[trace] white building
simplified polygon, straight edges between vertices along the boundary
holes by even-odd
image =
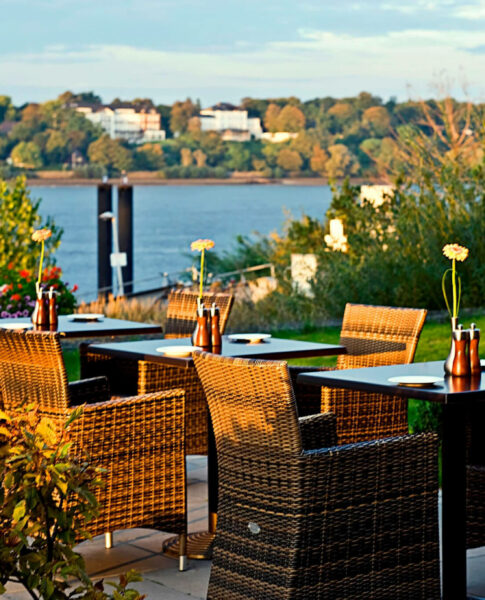
[[[212,107],[201,110],[199,115],[201,131],[216,131],[222,133],[224,140],[231,141],[246,141],[252,138],[260,139],[262,135],[262,130],[260,118],[249,117],[247,111],[228,103],[220,103]]]
[[[109,105],[77,103],[72,106],[94,124],[101,126],[109,135],[113,139],[118,138],[123,139],[131,143],[140,143],[161,141],[165,140],[166,135],[165,131],[160,128],[161,122],[160,114],[152,107],[139,107],[129,104]]]

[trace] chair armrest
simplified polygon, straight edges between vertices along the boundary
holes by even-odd
[[[297,379],[300,373],[324,371],[334,370],[335,368],[307,366],[289,366],[289,373],[295,395],[298,413],[300,417],[310,415],[321,413],[321,388],[318,386],[298,383]]]
[[[302,440],[302,446],[305,451],[309,450],[325,448],[337,446],[336,419],[334,413],[319,413],[321,414],[311,415],[299,418],[300,432]]]
[[[108,380],[106,377],[101,376],[77,381],[69,383],[69,388],[71,405],[90,404],[102,402],[110,399],[110,392]]]

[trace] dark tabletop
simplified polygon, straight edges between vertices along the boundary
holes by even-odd
[[[346,351],[344,346],[284,339],[272,338],[260,343],[253,344],[229,341],[227,336],[223,336],[222,351],[222,356],[235,357],[273,359],[284,359],[335,355],[342,354]],[[192,358],[169,357],[157,351],[157,348],[178,345],[191,345],[190,338],[147,340],[142,341],[101,344],[92,344],[88,347],[91,352],[110,355],[138,360],[145,360],[189,368],[193,363]]]
[[[99,320],[88,321],[74,320],[70,315],[59,316],[59,321],[57,330],[63,337],[70,338],[115,336],[120,335],[153,334],[161,333],[162,329],[159,325],[148,324],[119,319],[104,318]],[[30,318],[16,318],[14,319],[0,319],[0,325],[11,323],[27,323],[32,324]]]
[[[298,382],[307,384],[326,387],[350,389],[398,395],[444,403],[462,403],[467,401],[474,402],[478,400],[485,400],[485,378],[480,375],[472,377],[455,377],[445,376],[443,366],[445,361],[436,361],[401,365],[354,369],[303,373],[299,375]],[[389,382],[388,378],[403,375],[415,376],[420,375],[427,375],[440,377],[444,380],[430,387],[409,387]]]

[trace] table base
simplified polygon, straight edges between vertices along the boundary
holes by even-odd
[[[187,540],[186,553],[188,559],[203,560],[210,560],[212,557],[212,550],[215,537],[215,532],[207,531],[202,531],[193,533],[187,535]],[[162,553],[173,558],[178,558],[179,554],[179,535],[171,537],[164,542],[162,546]]]

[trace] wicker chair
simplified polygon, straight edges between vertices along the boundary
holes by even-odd
[[[196,454],[207,454],[207,437],[208,433],[207,416],[207,405],[198,377],[193,369],[184,369],[147,361],[122,360],[107,356],[90,353],[86,345],[81,345],[81,374],[83,378],[104,375],[108,377],[112,391],[118,395],[135,394],[143,394],[176,388],[184,389],[186,396],[185,437],[185,450],[187,455]],[[183,290],[170,292],[167,313],[167,319],[165,329],[165,338],[190,337],[196,325],[197,293]],[[234,299],[232,294],[217,293],[203,295],[203,302],[206,307],[215,302],[220,311],[220,331],[224,332]]]
[[[335,417],[328,413],[298,419],[287,363],[227,358],[206,353],[195,353],[194,360],[207,397],[216,441],[219,479],[218,521],[208,595],[208,600],[335,600],[339,599],[386,600],[431,600],[440,598],[439,566],[437,438],[435,434],[423,434],[336,447]]]
[[[485,546],[485,442],[483,434],[483,425],[485,421],[485,406],[480,403],[471,408],[468,415],[467,432],[467,514],[467,548],[473,548]]]
[[[86,403],[82,417],[71,424],[74,455],[82,456],[86,453],[94,464],[105,469],[105,485],[95,490],[99,506],[99,515],[87,524],[87,529],[92,535],[105,534],[107,547],[111,547],[113,530],[143,527],[178,533],[182,538],[179,559],[179,570],[185,570],[186,508],[185,462],[183,427],[184,423],[184,390],[175,390],[119,399],[110,400],[106,377],[68,383],[58,333],[19,332],[0,330],[0,387],[6,411],[13,411],[26,400],[37,404],[41,414],[50,417],[58,427],[62,426],[74,406]]]
[[[423,309],[400,308],[347,304],[343,319],[340,342],[347,350],[347,354],[339,355],[337,361],[337,369],[347,369],[409,363],[413,361],[418,341],[426,316],[427,311]],[[408,434],[407,400],[400,397],[381,394],[326,388],[319,389],[312,386],[296,384],[296,378],[300,372],[318,369],[309,367],[290,367],[291,374],[298,400],[298,408],[301,415],[313,414],[317,412],[332,412],[336,415],[339,444],[344,444]]]

